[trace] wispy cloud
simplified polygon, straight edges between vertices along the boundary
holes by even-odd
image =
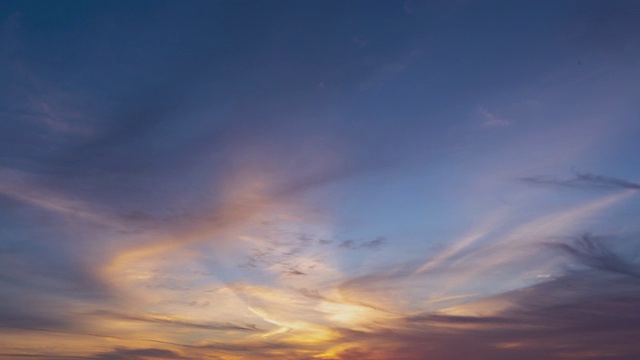
[[[605,272],[617,273],[634,277],[640,277],[640,265],[634,263],[630,260],[626,260],[621,256],[613,252],[603,244],[603,238],[594,236],[589,234],[585,234],[576,239],[573,244],[561,243],[549,243],[549,246],[556,248],[565,252],[581,263],[595,269]]]
[[[573,178],[561,179],[550,177],[537,176],[521,178],[524,182],[536,185],[545,185],[558,186],[572,188],[593,188],[616,189],[640,190],[640,184],[616,178],[593,174],[576,172]]]
[[[134,315],[102,310],[98,310],[90,314],[95,316],[117,320],[128,321],[133,323],[138,322],[171,326],[179,328],[187,328],[207,330],[218,331],[260,331],[253,325],[238,325],[227,323],[203,322],[196,322],[169,315],[162,315],[158,314],[152,315],[148,315],[138,314]]]
[[[353,239],[345,240],[339,243],[338,247],[341,248],[354,250],[357,249],[370,249],[374,250],[379,248],[381,246],[386,243],[386,239],[383,237],[377,237],[376,239],[368,241],[359,242]]]
[[[511,125],[511,121],[498,116],[484,107],[479,107],[478,112],[482,117],[483,120],[482,125],[485,127],[505,127]]]

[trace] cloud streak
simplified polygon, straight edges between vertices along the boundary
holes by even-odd
[[[546,177],[531,177],[521,178],[524,182],[536,185],[544,185],[557,186],[571,188],[588,188],[595,189],[599,188],[608,189],[617,189],[640,190],[640,184],[616,178],[586,173],[576,173],[573,178],[565,179],[561,179]]]

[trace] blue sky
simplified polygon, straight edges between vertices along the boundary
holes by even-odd
[[[640,4],[633,1],[141,1],[5,1],[0,10],[0,358],[121,359],[571,359],[637,359],[640,292],[638,204],[640,133]]]

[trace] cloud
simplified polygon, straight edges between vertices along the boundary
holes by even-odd
[[[287,274],[292,275],[307,275],[307,273],[306,273],[294,268],[291,268],[287,273]]]
[[[164,359],[188,359],[191,357],[186,357],[183,355],[170,350],[155,348],[133,349],[121,348],[117,348],[111,351],[97,354],[91,359],[100,360],[141,360]]]
[[[376,249],[386,243],[386,239],[383,237],[379,237],[373,240],[364,242],[360,244],[360,248],[363,248]]]
[[[575,173],[574,178],[564,179],[565,180],[549,177],[545,177],[539,176],[522,178],[521,180],[527,183],[538,185],[548,185],[565,187],[570,188],[592,188],[617,189],[640,190],[640,184],[616,178],[586,173]]]
[[[141,314],[131,315],[133,314],[124,314],[117,312],[102,310],[91,313],[93,315],[104,318],[134,322],[139,322],[162,325],[170,326],[178,328],[186,328],[219,331],[238,331],[255,332],[260,331],[255,326],[249,325],[238,325],[227,323],[205,322],[195,322],[168,315],[164,316],[158,315],[149,316]]]
[[[337,247],[349,249],[355,249],[359,247],[356,244],[355,240],[349,239],[350,240],[345,240],[341,242]]]
[[[453,325],[471,325],[478,324],[499,325],[503,324],[508,325],[513,324],[517,320],[502,317],[488,316],[471,316],[449,315],[445,315],[430,313],[415,315],[407,317],[405,321],[412,322],[423,322],[432,324],[436,326],[444,324]]]
[[[638,267],[604,245],[602,238],[586,235],[580,237],[572,244],[557,244],[553,248],[568,254],[579,263],[588,266],[583,271],[573,271],[549,281],[475,301],[480,306],[478,310],[497,302],[506,303],[496,312],[478,316],[454,315],[456,308],[444,309],[444,313],[431,313],[409,316],[405,320],[411,322],[423,322],[425,327],[413,331],[413,336],[419,336],[424,331],[425,341],[429,341],[426,335],[446,325],[451,338],[438,340],[446,344],[441,352],[456,351],[447,347],[470,342],[474,348],[476,339],[489,346],[477,355],[482,359],[535,358],[541,354],[547,359],[557,359],[570,357],[589,358],[631,359],[639,353],[639,349],[623,344],[640,333],[637,310],[640,305],[640,284],[637,273]],[[446,358],[444,354],[436,352],[434,359]],[[458,307],[473,309],[473,302]]]
[[[391,61],[380,62],[374,69],[366,81],[362,82],[360,86],[360,91],[373,91],[382,88],[385,84],[406,71],[423,56],[424,50],[422,47],[416,47],[399,54]]]
[[[415,274],[419,274],[429,270],[434,269],[446,263],[457,256],[458,256],[474,244],[482,239],[495,230],[502,217],[498,214],[495,214],[484,221],[478,226],[465,234],[459,239],[454,240],[452,245],[441,251],[434,258],[430,259],[417,269],[415,270]]]
[[[345,240],[339,243],[338,247],[341,248],[354,250],[357,249],[368,249],[373,250],[377,249],[381,246],[386,243],[386,238],[382,237],[377,237],[376,239],[368,241],[358,242],[352,239]],[[327,242],[321,242],[324,244]]]
[[[503,118],[499,117],[492,112],[483,107],[479,107],[478,110],[479,113],[483,118],[482,126],[486,127],[505,127],[511,125],[511,121]]]
[[[635,273],[609,264],[625,263],[618,255],[600,245],[594,245],[593,236],[584,246],[590,249],[598,249],[586,256],[584,250],[577,253],[577,261],[590,267],[578,272],[574,271],[549,281],[470,302],[448,309],[405,316],[395,321],[378,324],[366,331],[341,330],[341,343],[345,345],[336,357],[340,359],[348,359],[355,354],[363,358],[394,359],[400,354],[407,359],[422,359],[425,353],[435,360],[456,358],[491,359],[564,359],[569,358],[632,359],[640,354],[632,339],[640,334],[638,311],[640,304],[640,284]],[[458,310],[465,308],[477,315],[457,315]],[[482,313],[481,309],[499,309]],[[597,261],[584,261],[585,256]],[[503,304],[496,308],[492,304]]]
[[[636,277],[640,277],[640,265],[633,263],[608,249],[603,243],[603,239],[589,234],[585,234],[576,239],[573,244],[559,243],[550,243],[549,246],[560,250],[566,253],[583,264],[592,268],[606,272],[616,273]]]

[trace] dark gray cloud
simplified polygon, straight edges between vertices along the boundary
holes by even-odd
[[[382,237],[377,237],[376,239],[368,241],[359,242],[355,240],[351,239],[345,240],[339,243],[338,247],[341,248],[349,249],[353,250],[358,249],[369,249],[373,250],[377,249],[381,246],[386,243],[386,238]]]
[[[508,325],[513,324],[517,320],[502,317],[484,316],[463,316],[447,315],[428,313],[415,315],[406,318],[406,321],[411,322],[418,322],[431,323],[437,326],[439,323],[444,324],[453,325],[458,324],[462,325],[467,324],[476,324],[497,325],[504,324]]]
[[[289,275],[295,275],[293,276],[302,275],[306,275],[308,274],[295,268],[292,268],[287,271],[288,276]]]
[[[437,312],[425,312],[402,317],[399,321],[382,324],[365,332],[348,329],[335,329],[344,336],[341,341],[355,345],[339,355],[340,359],[377,357],[390,359],[399,353],[406,359],[422,359],[426,353],[432,359],[470,358],[483,360],[588,358],[630,360],[640,356],[640,349],[634,339],[640,335],[640,281],[638,277],[638,266],[620,249],[610,248],[612,238],[584,235],[566,243],[545,244],[546,248],[568,255],[570,262],[584,265],[545,282],[470,302],[471,310],[476,303],[479,309],[477,315],[455,315]],[[352,287],[362,283],[377,282],[388,279],[383,276],[371,276],[367,278],[358,278],[344,286]],[[317,292],[304,289],[300,293],[313,298],[324,298]],[[484,308],[492,309],[498,303],[502,310],[492,311],[491,315],[482,315]],[[375,344],[370,347],[358,344]]]
[[[546,185],[567,187],[574,188],[596,188],[623,189],[640,190],[640,184],[616,178],[586,173],[575,173],[574,178],[564,179],[559,179],[551,177],[547,177],[539,176],[522,178],[521,180],[527,183],[538,185]]]
[[[566,263],[567,272],[535,285],[481,299],[476,299],[467,305],[478,304],[478,315],[454,315],[436,312],[429,312],[407,315],[399,320],[371,325],[367,331],[339,328],[333,330],[342,335],[340,342],[354,345],[338,356],[342,359],[379,357],[392,359],[400,354],[407,359],[422,359],[427,352],[432,359],[470,358],[477,359],[565,359],[569,357],[630,360],[640,355],[640,351],[633,339],[640,335],[640,281],[638,277],[639,266],[635,262],[632,240],[585,234],[568,241],[544,244],[543,249],[568,256]],[[365,275],[351,279],[338,287],[343,295],[340,300],[330,298],[316,290],[298,289],[301,295],[316,300],[369,306],[358,301],[357,292],[362,289],[393,289],[393,283],[401,282],[413,273],[410,269],[397,269],[387,273]],[[483,308],[492,309],[496,303],[502,309],[483,316]],[[375,310],[386,311],[372,306]]]
[[[386,238],[382,237],[379,237],[375,239],[374,240],[362,242],[360,245],[361,248],[377,249],[381,246],[386,243]]]
[[[375,356],[392,359],[395,354],[401,354],[406,359],[422,359],[425,353],[432,359],[470,358],[477,359],[564,359],[568,357],[630,360],[640,355],[640,351],[633,340],[640,334],[638,311],[640,307],[640,287],[637,282],[619,281],[594,281],[587,276],[571,276],[564,279],[496,296],[494,300],[509,301],[511,306],[494,316],[463,316],[432,314],[424,314],[407,317],[402,323],[383,325],[374,331],[360,332],[342,329],[343,341],[354,343],[355,347],[342,353],[340,359],[351,359],[355,350],[362,359]],[[375,344],[359,348],[358,344]]]
[[[170,350],[155,348],[136,349],[118,348],[111,351],[95,355],[90,359],[101,360],[135,360],[158,359],[188,359],[191,357],[186,357],[183,355]]]
[[[341,242],[337,247],[349,249],[355,249],[359,247],[356,244],[355,240],[352,239],[348,239]]]
[[[589,267],[606,272],[616,273],[636,277],[640,277],[640,264],[635,263],[619,254],[614,253],[602,242],[607,238],[597,237],[587,233],[578,238],[572,243],[550,243],[549,246],[560,250],[568,254],[574,259],[583,264]]]

